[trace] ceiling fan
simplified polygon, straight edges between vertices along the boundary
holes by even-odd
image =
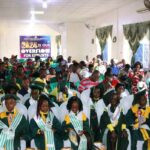
[[[137,13],[144,13],[150,11],[150,0],[144,0],[144,4],[146,8],[142,8],[137,10]]]

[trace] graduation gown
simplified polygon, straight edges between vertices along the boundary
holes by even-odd
[[[123,138],[121,135],[123,129],[126,129],[125,116],[124,116],[122,111],[119,105],[118,107],[117,105],[116,109],[112,109],[111,105],[109,104],[106,108],[102,116],[101,115],[100,128],[102,133],[102,137],[103,143],[107,146],[107,150],[111,150],[111,136],[110,136],[112,131],[116,131],[114,132],[116,133],[118,138],[117,139],[116,150],[127,150],[128,146],[128,138]]]
[[[36,115],[37,109],[37,103],[36,103],[32,105],[28,108],[28,117],[29,121]],[[57,119],[60,121],[60,111],[58,106],[55,102],[51,102],[54,104],[54,108],[53,106],[51,109]]]
[[[37,101],[35,99],[34,101],[32,97],[29,97],[31,98],[27,100],[24,105],[25,105],[27,109],[32,105],[35,104],[37,104]]]
[[[70,89],[68,89],[68,96],[66,100],[67,101],[65,101],[60,105],[59,109],[60,113],[59,112],[60,116],[60,118],[61,124],[64,120],[65,116],[69,113],[67,109],[67,104],[69,99],[73,96],[78,96],[76,97],[80,98],[80,93],[78,91]]]
[[[91,148],[93,142],[92,131],[90,130],[88,118],[86,116],[83,112],[81,112],[76,116],[81,120],[79,121],[83,121],[83,125],[84,135],[85,135],[87,139],[87,143],[88,142],[90,146],[88,146],[88,150],[92,150],[92,146]],[[64,122],[62,124],[63,134],[64,140],[68,140],[69,138],[69,133],[68,129],[71,129],[75,131],[75,130],[71,122],[70,116],[68,115],[66,115],[65,118]],[[78,150],[78,146],[77,146],[71,141],[70,140],[71,144],[71,148],[74,150]],[[80,139],[80,138],[77,134],[76,132],[76,134],[78,138],[79,141]]]
[[[85,111],[88,118],[89,118],[90,128],[93,132],[94,136],[94,142],[99,142],[101,140],[100,135],[100,119],[103,113],[106,106],[103,100],[104,99],[101,99],[95,102],[89,97],[85,100],[87,101],[83,100],[84,101],[83,105],[85,106],[84,109],[84,113]]]
[[[31,140],[30,139],[29,130],[29,126],[28,122],[23,115],[22,118],[20,122],[15,131],[14,144],[14,150],[17,150],[21,148],[20,142],[20,138],[22,138],[26,140],[27,141]],[[6,111],[5,111],[1,113],[0,114],[0,121],[1,121],[6,125],[9,127],[8,116],[6,113]],[[13,114],[14,118],[16,116],[18,112],[17,112]],[[1,134],[2,130],[1,128],[0,130],[0,134]]]
[[[123,108],[124,112],[125,116],[126,115],[130,108],[134,105],[138,103],[140,93],[142,95],[143,94],[145,90],[140,92],[139,92],[135,94],[129,95],[125,97],[123,97],[120,101],[121,108]],[[147,96],[147,106],[149,103],[148,97]]]
[[[131,128],[131,137],[132,141],[131,146],[131,150],[136,150],[137,144],[138,139],[140,141],[144,141],[143,150],[149,150],[150,148],[150,137],[149,139],[150,135],[150,107],[148,106],[147,106],[144,108],[139,108],[141,107],[137,104],[133,106],[132,106],[130,110],[128,112],[126,116],[126,118],[127,126]]]
[[[45,140],[46,140],[44,134],[41,134],[39,131],[40,129],[36,122],[34,118],[32,120],[31,118],[30,124],[30,128],[31,136],[34,140],[36,147],[41,150],[46,150],[45,147],[45,143],[46,145]],[[54,129],[54,140],[55,148],[56,150],[60,150],[63,146],[62,133],[61,135],[62,131],[61,125],[60,123],[55,116],[54,116],[52,124],[52,129]]]

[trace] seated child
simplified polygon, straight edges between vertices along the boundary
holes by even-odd
[[[65,119],[62,125],[63,130],[64,134],[64,140],[67,140],[69,137],[70,143],[71,141],[71,146],[73,150],[92,150],[92,140],[91,129],[90,131],[88,120],[86,116],[83,112],[83,108],[81,100],[78,97],[74,96],[69,99],[67,106],[67,108],[69,112],[69,114],[65,116]]]
[[[107,106],[105,112],[104,110],[102,117],[101,115],[100,128],[102,133],[103,143],[107,146],[107,150],[127,150],[128,146],[128,136],[126,128],[125,119],[125,117],[121,108],[119,104],[119,99],[117,94],[115,93],[113,93],[110,99],[110,104]]]

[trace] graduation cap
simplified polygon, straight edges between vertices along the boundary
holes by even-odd
[[[39,98],[39,101],[37,102],[45,100],[48,101],[49,106],[51,107],[55,107],[55,106],[52,102],[50,98],[47,94],[43,93],[42,93]]]
[[[43,91],[45,86],[45,84],[41,82],[37,81],[34,81],[30,84],[30,88],[33,89],[37,89]]]
[[[117,86],[116,84],[115,89],[118,89],[120,87],[124,87],[125,89],[125,85],[122,83],[117,83]]]
[[[10,83],[5,86],[4,87],[4,92],[7,94],[9,94],[12,89],[15,89],[16,91],[17,92],[20,88],[18,84],[12,83]]]
[[[6,95],[2,97],[2,101],[10,99],[14,99],[15,101],[20,100],[19,97],[18,97],[14,94],[6,94]]]
[[[143,89],[141,90],[135,94],[134,95],[133,105],[136,104],[138,104],[141,96],[147,95],[146,94],[147,90],[145,89]]]
[[[104,93],[103,98],[104,102],[106,106],[110,103],[110,101],[112,94],[116,93],[115,92],[115,89],[113,88],[108,90]]]

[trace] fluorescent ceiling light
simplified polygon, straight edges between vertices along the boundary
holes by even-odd
[[[31,11],[31,15],[43,15],[44,13],[44,11]]]

